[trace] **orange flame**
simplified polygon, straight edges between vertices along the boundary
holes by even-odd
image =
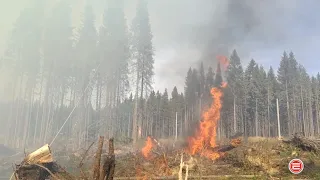
[[[152,138],[148,136],[147,139],[147,140],[144,147],[142,149],[142,153],[145,158],[149,158],[150,157],[150,153],[153,147],[153,142]]]
[[[206,148],[212,148],[216,147],[216,140],[217,128],[218,122],[220,118],[220,113],[222,106],[222,101],[221,99],[223,95],[222,89],[220,88],[213,88],[211,89],[211,93],[213,100],[213,102],[211,106],[207,111],[203,113],[202,117],[203,119],[200,124],[199,130],[197,132],[195,137],[193,137],[189,138],[189,152],[192,156],[198,153],[202,156],[204,156],[213,160],[214,160],[220,157],[220,153],[212,151]],[[226,87],[227,83],[223,83],[221,87]]]
[[[226,58],[228,57],[222,56],[217,56],[217,58],[222,66],[223,66],[223,70],[226,71],[229,65],[230,64],[228,59]]]

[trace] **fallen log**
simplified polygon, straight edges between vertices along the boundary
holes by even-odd
[[[231,150],[237,147],[233,146],[234,145],[222,145],[224,146],[219,146],[215,148],[214,149],[213,147],[214,151],[219,152],[226,152]]]

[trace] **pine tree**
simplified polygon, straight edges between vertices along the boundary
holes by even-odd
[[[157,104],[156,93],[153,91],[151,91],[151,92],[148,99],[148,103],[147,108],[148,106],[148,118],[149,116],[147,123],[148,121],[148,135],[156,136],[155,135],[156,122],[155,124],[157,117]]]
[[[44,101],[44,111],[42,121],[45,121],[41,125],[41,131],[42,133],[40,137],[44,137],[43,141],[47,141],[47,139],[51,133],[53,128],[58,131],[58,125],[63,122],[56,122],[62,119],[57,119],[54,127],[50,127],[50,122],[53,121],[54,104],[52,103],[55,101],[59,101],[61,106],[66,90],[67,84],[70,77],[71,68],[71,57],[73,40],[72,39],[73,33],[73,29],[71,25],[71,10],[70,5],[67,1],[62,1],[57,3],[53,9],[53,12],[50,18],[48,19],[44,34],[44,45],[43,49],[44,61],[44,67],[46,78],[46,85]],[[78,130],[81,132],[83,127],[79,126]]]
[[[231,55],[230,58],[230,63],[227,70],[226,75],[227,82],[230,89],[232,93],[233,99],[233,129],[234,133],[236,133],[243,122],[241,121],[243,112],[242,113],[244,99],[243,98],[244,93],[243,86],[243,78],[244,74],[241,62],[236,50],[234,50]],[[242,131],[242,129],[239,130]]]
[[[16,101],[16,107],[17,111],[13,112],[13,105],[11,108],[7,118],[7,122],[6,143],[9,143],[9,137],[13,137],[10,142],[15,142],[19,141],[25,146],[31,134],[36,132],[37,124],[34,126],[30,125],[35,123],[32,119],[33,103],[37,86],[38,77],[41,72],[41,49],[43,26],[43,8],[44,3],[42,2],[36,2],[29,8],[27,8],[22,11],[15,24],[11,34],[5,56],[2,60],[2,65],[12,73],[11,80],[12,83],[11,92],[14,92],[12,98],[12,104],[15,100],[15,96],[19,99],[24,99],[24,104],[19,100]],[[19,89],[19,95],[15,94],[17,86]],[[12,121],[15,113],[16,120]],[[17,122],[24,129],[19,128]],[[22,142],[18,137],[23,137]],[[24,89],[21,87],[25,84]],[[24,93],[24,97],[20,96]],[[21,115],[22,119],[18,119]],[[16,143],[11,145],[16,146]],[[24,121],[18,122],[23,119]],[[26,108],[20,108],[25,106]],[[21,114],[27,114],[24,116]],[[22,111],[18,110],[22,109]]]
[[[204,102],[205,106],[208,107],[211,105],[212,100],[210,91],[212,90],[210,89],[214,87],[214,81],[215,73],[213,71],[212,67],[210,67],[209,66],[208,71],[206,75],[205,87],[204,96],[205,101]]]
[[[281,115],[280,113],[280,118],[284,120],[283,122],[284,122],[282,130],[285,130],[284,133],[291,134],[295,132],[296,128],[295,124],[297,121],[296,111],[297,107],[297,102],[299,102],[297,94],[300,90],[297,87],[296,79],[299,79],[298,74],[297,69],[298,71],[297,63],[292,52],[288,56],[286,52],[284,52],[283,55],[278,72],[278,80],[280,84],[280,109]]]
[[[180,102],[181,104],[180,94],[179,94],[176,86],[175,86],[172,91],[171,96],[170,103],[171,115],[170,119],[173,120],[171,124],[172,124],[172,130],[171,128],[172,134],[173,135],[175,135],[175,131],[176,131],[175,127],[176,123],[175,122],[176,118],[178,118],[178,114],[180,117],[181,111],[181,107]],[[181,126],[180,121],[178,121],[178,126]]]
[[[153,66],[154,62],[153,56],[154,54],[153,50],[152,41],[153,36],[152,36],[150,24],[149,19],[149,15],[147,7],[147,2],[144,0],[139,0],[136,12],[136,16],[133,20],[132,27],[132,39],[133,37],[132,44],[133,57],[135,60],[136,72],[137,76],[136,81],[136,91],[140,90],[139,91],[141,100],[152,88],[152,79],[154,74],[154,70]],[[137,109],[143,109],[141,102],[140,105]],[[138,114],[135,115],[135,120],[138,119]],[[136,92],[136,93],[138,97],[138,92]],[[143,114],[140,115],[143,116]]]
[[[269,136],[274,137],[278,135],[277,126],[277,113],[276,100],[278,97],[279,86],[274,71],[272,67],[270,67],[270,68],[267,75],[267,99],[268,107],[267,112],[268,130],[268,134]]]
[[[259,132],[261,136],[266,137],[268,133],[267,113],[268,103],[267,99],[264,97],[267,97],[268,92],[267,89],[267,75],[263,67],[264,66],[260,66],[257,73],[258,73],[257,77],[256,82],[258,89],[259,92],[258,93],[257,110],[257,120],[259,121],[258,132]]]
[[[200,111],[202,111],[204,102],[205,101],[204,94],[205,94],[206,82],[205,72],[204,69],[202,61],[201,63],[199,73],[199,87],[200,85],[199,89],[200,99],[199,105]]]
[[[170,109],[168,95],[167,89],[166,88],[161,98],[160,110],[161,128],[161,137],[163,137],[167,138],[170,134],[170,128],[172,128],[170,122]]]
[[[156,97],[157,109],[156,116],[155,129],[155,133],[154,133],[156,137],[162,137],[162,128],[161,113],[162,111],[161,110],[162,96],[160,92],[158,91],[157,90]]]
[[[255,83],[257,68],[258,68],[256,62],[252,59],[246,69],[244,77],[244,83],[245,89],[244,87],[245,97],[245,116],[244,120],[245,132],[246,135],[257,135],[257,132],[253,131],[256,129],[255,116],[256,118],[257,97],[258,89]]]
[[[195,101],[195,93],[193,83],[193,73],[191,68],[189,68],[185,82],[185,94],[188,107],[191,107]]]

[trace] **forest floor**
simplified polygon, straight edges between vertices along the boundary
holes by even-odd
[[[183,155],[184,164],[188,164],[188,179],[281,179],[320,179],[320,155],[314,152],[302,150],[301,148],[295,146],[274,138],[249,138],[248,143],[243,143],[239,146],[227,152],[220,158],[214,161],[197,155],[193,156],[186,154]],[[141,153],[133,152],[132,147],[116,142],[115,147],[116,158],[115,179],[127,179],[135,177],[140,177],[140,179],[172,179],[178,179],[180,167],[182,150],[178,147],[172,148],[162,152],[158,151],[153,151],[151,157],[146,159]],[[83,159],[83,152],[55,152],[54,159],[70,173],[76,176],[80,176],[79,164]],[[14,158],[3,158],[0,162],[0,177],[7,175],[12,174],[12,163],[18,159],[22,159],[21,155]],[[297,175],[293,175],[288,169],[288,163],[295,158],[300,158],[304,163],[304,168],[303,172]],[[88,169],[88,172],[91,171],[93,156],[94,158],[95,147],[93,146],[90,150],[84,163],[83,169]],[[184,177],[187,169],[183,168],[182,173]],[[139,142],[141,147],[143,146],[143,142]],[[53,153],[56,150],[52,149]]]

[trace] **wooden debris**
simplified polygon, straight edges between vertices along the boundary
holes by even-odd
[[[199,179],[199,178],[203,179],[207,179],[224,178],[233,178],[231,179],[240,178],[258,178],[262,176],[260,175],[216,175],[198,176],[191,176],[189,175],[188,174],[187,179]],[[145,177],[116,177],[113,179],[118,180],[140,180],[144,178]],[[152,179],[157,180],[161,180],[165,179],[169,180],[170,179],[175,180],[178,178],[175,176],[166,176],[164,177],[152,177]]]
[[[113,139],[112,137],[109,141],[109,153],[106,158],[104,162],[103,161],[103,166],[101,168],[100,176],[100,180],[113,180],[114,173],[115,169],[115,161],[114,146]]]
[[[53,162],[53,158],[52,157],[51,151],[48,144],[45,145],[37,150],[29,154],[23,161],[26,164],[36,164],[49,163]]]
[[[226,152],[231,150],[237,147],[233,146],[234,145],[221,145],[223,146],[219,146],[215,148],[213,148],[214,151],[219,152]]]
[[[98,148],[95,156],[95,160],[93,166],[93,179],[95,180],[99,180],[100,172],[100,168],[101,158],[102,150],[103,146],[104,138],[105,137],[101,136],[99,138],[98,144]]]
[[[14,174],[18,175],[16,179],[27,180],[39,180],[48,179],[52,178],[62,180],[74,180],[74,178],[70,175],[62,168],[55,162],[53,160],[49,145],[47,143],[46,145],[40,148],[26,156],[22,162],[18,165],[16,165],[16,169],[14,173]]]
[[[311,151],[316,153],[320,153],[320,139],[312,139],[300,136],[301,135],[295,134],[292,139],[288,140],[283,140],[284,143],[291,144],[305,151]]]

